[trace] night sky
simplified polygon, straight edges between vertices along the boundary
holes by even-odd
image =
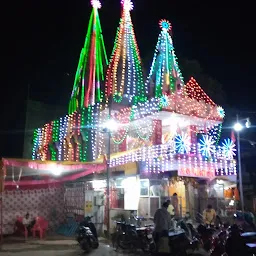
[[[23,134],[25,119],[25,105],[28,93],[28,87],[30,87],[30,99],[67,106],[73,83],[80,51],[83,45],[91,9],[89,0],[79,0],[67,1],[51,0],[27,1],[11,1],[2,12],[3,23],[1,57],[3,77],[1,81],[2,95],[2,117],[0,137],[0,156],[22,157]],[[255,45],[254,6],[233,1],[231,5],[224,5],[215,1],[141,0],[134,0],[135,7],[131,14],[139,47],[145,66],[149,66],[152,59],[159,31],[158,21],[163,18],[168,19],[173,25],[174,46],[178,57],[198,60],[206,73],[216,79],[222,84],[227,96],[227,103],[234,108],[256,111],[255,102]],[[111,53],[116,32],[120,17],[120,0],[102,0],[103,8],[99,11],[108,57]]]

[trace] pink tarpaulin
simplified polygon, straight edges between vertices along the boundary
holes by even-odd
[[[28,161],[13,159],[7,159],[3,158],[2,161],[4,166],[23,167],[27,167],[36,170],[52,170],[52,168],[61,167],[63,171],[64,170],[73,171],[84,169],[92,169],[95,171],[99,171],[104,169],[105,167],[105,163],[95,164],[91,163],[87,163],[67,164],[62,162],[46,161],[47,162],[39,161],[41,162],[35,161]]]
[[[30,180],[8,181],[4,181],[5,186],[32,186],[61,183],[69,181],[73,181],[85,176],[89,175],[93,173],[98,173],[103,171],[106,167],[106,163],[98,164],[80,164],[82,163],[76,164],[63,164],[59,162],[54,163],[49,161],[45,163],[41,163],[34,161],[28,161],[13,159],[15,160],[9,159],[4,159],[2,160],[4,167],[12,166],[10,167],[30,168],[38,171],[38,175],[40,175],[40,170],[51,170],[54,168],[60,168],[61,170],[66,172],[65,174],[70,171],[69,175],[63,177],[61,176],[54,178],[48,177],[47,179],[37,180]]]

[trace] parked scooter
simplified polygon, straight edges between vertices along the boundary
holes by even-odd
[[[80,246],[83,251],[88,252],[92,249],[97,249],[99,246],[98,238],[97,233],[95,226],[91,221],[91,218],[93,217],[88,216],[83,219],[85,220],[80,223],[77,233],[76,238],[76,239]]]

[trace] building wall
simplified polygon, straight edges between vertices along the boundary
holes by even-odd
[[[27,159],[31,159],[33,135],[34,129],[41,127],[48,122],[49,122],[58,118],[65,115],[67,111],[67,109],[66,108],[61,106],[51,105],[36,101],[28,100],[27,104],[26,117],[25,130],[24,139],[23,154],[23,158]]]
[[[17,217],[23,217],[28,212],[32,218],[39,216],[44,217],[49,223],[49,227],[54,226],[58,226],[60,222],[62,222],[64,218],[64,190],[61,186],[60,188],[35,189],[25,190],[14,190],[10,191],[6,190],[3,195],[3,234],[12,234],[14,231],[14,227]]]

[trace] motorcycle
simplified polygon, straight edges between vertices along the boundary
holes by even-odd
[[[186,255],[188,256],[192,256],[192,255],[196,256],[200,256],[209,255],[203,247],[203,243],[201,239],[200,235],[191,223],[187,223],[185,218],[184,220],[183,220],[179,220],[177,224],[182,230],[184,230],[186,236],[184,237],[183,238],[183,243],[181,243],[181,246],[178,251],[182,251],[185,247]]]
[[[154,243],[152,232],[153,234],[153,229],[151,225],[147,225],[138,227],[132,224],[124,222],[118,222],[117,220],[116,225],[116,232],[112,235],[112,239],[113,247],[117,249],[120,248],[124,250],[129,249],[140,249],[144,251],[146,253],[150,253],[155,251],[156,247],[155,242]]]
[[[91,221],[92,217],[88,216],[80,223],[77,233],[76,238],[76,239],[80,247],[83,251],[88,252],[92,249],[97,249],[99,246],[98,238],[96,229],[94,225]]]
[[[219,256],[224,254],[226,250],[225,246],[228,236],[228,234],[226,230],[222,230],[218,235],[213,238],[213,247],[211,251],[211,256]]]

